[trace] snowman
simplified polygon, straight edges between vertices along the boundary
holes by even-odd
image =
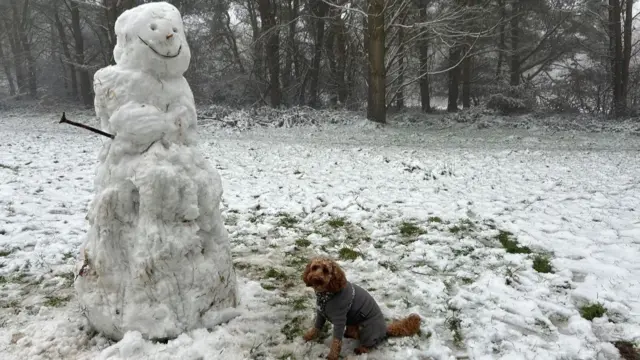
[[[96,192],[88,213],[90,229],[76,268],[75,286],[81,308],[92,326],[107,337],[119,341],[127,331],[139,331],[144,338],[157,340],[174,338],[186,331],[201,327],[209,327],[229,319],[238,305],[236,277],[231,258],[229,240],[219,209],[222,193],[221,179],[217,172],[197,149],[196,116],[193,94],[183,75],[189,66],[190,54],[180,13],[174,6],[164,2],[142,4],[126,11],[117,20],[115,26],[117,41],[114,51],[115,65],[98,70],[94,76],[95,109],[103,130],[115,135],[114,139],[106,142],[100,152],[95,184]]]

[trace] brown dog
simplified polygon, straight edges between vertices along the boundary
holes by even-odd
[[[336,262],[328,258],[319,257],[311,259],[307,265],[302,278],[306,285],[313,288],[316,294],[316,311],[315,326],[307,331],[303,337],[306,342],[314,338],[327,320],[333,324],[333,339],[327,360],[337,360],[341,350],[343,337],[358,339],[361,345],[355,349],[356,354],[366,353],[388,337],[410,336],[416,334],[420,328],[421,318],[416,314],[412,314],[406,318],[386,324],[382,312],[373,297],[365,290],[358,286],[347,281],[344,272]]]

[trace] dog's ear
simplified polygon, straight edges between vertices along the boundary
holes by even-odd
[[[331,263],[332,267],[331,279],[327,285],[326,288],[328,292],[335,293],[346,287],[347,282],[346,277],[344,272],[336,262],[332,261]]]
[[[311,259],[307,264],[304,272],[302,276],[302,278],[307,287],[312,286],[312,285],[309,279],[308,278],[310,272],[312,261]]]

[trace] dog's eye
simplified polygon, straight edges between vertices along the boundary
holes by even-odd
[[[318,266],[317,265],[313,265],[311,268],[312,271],[316,271],[318,268]]]
[[[325,267],[324,266],[322,270],[324,274],[328,274],[329,272],[329,270]]]

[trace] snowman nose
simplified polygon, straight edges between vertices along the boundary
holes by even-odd
[[[166,37],[167,40],[173,37],[173,34],[167,34]]]

